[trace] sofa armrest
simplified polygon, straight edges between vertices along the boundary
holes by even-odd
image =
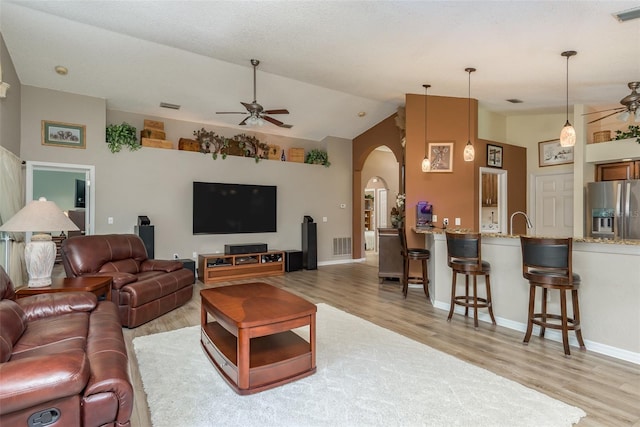
[[[147,259],[140,264],[141,271],[158,271],[171,272],[179,270],[184,267],[182,262],[173,260],[163,260]]]
[[[114,272],[101,272],[97,274],[89,274],[81,276],[83,277],[110,277],[112,280],[112,289],[120,289],[127,284],[132,283],[138,280],[138,277],[134,274],[123,272],[112,271]]]
[[[26,316],[28,321],[31,321],[47,317],[76,312],[90,312],[96,307],[97,301],[97,296],[90,292],[65,292],[61,293],[50,293],[35,295],[19,299],[16,301],[22,308]]]
[[[7,414],[58,399],[79,394],[84,388],[90,376],[90,369],[87,357],[83,350],[71,350],[55,355],[46,355],[30,357],[0,364],[0,414]]]

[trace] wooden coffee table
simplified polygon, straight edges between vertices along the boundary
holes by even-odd
[[[267,390],[313,374],[316,370],[315,322],[317,309],[315,305],[299,297],[280,289],[264,283],[248,283],[201,290],[201,343],[207,355],[222,377],[238,394],[245,395]],[[309,325],[309,342],[290,330]]]
[[[51,285],[43,287],[21,287],[16,290],[16,297],[19,298],[46,293],[69,292],[87,291],[93,293],[97,296],[104,295],[106,300],[111,301],[111,293],[112,281],[111,277],[79,277],[73,278],[53,277]]]

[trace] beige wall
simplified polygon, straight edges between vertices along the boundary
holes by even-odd
[[[7,91],[7,98],[0,98],[0,145],[19,156],[20,148],[20,111],[21,85],[1,34],[0,32],[0,63],[2,70],[2,81],[7,83],[11,86]]]
[[[22,124],[21,157],[26,160],[95,165],[96,173],[96,195],[95,230],[97,234],[133,232],[138,215],[148,215],[155,227],[155,252],[157,258],[169,258],[174,252],[185,258],[191,258],[192,252],[203,253],[222,251],[226,243],[267,243],[270,249],[301,249],[301,223],[304,215],[311,215],[318,223],[318,259],[319,263],[346,258],[332,256],[332,238],[351,236],[351,212],[348,208],[351,197],[351,141],[338,138],[328,138],[313,145],[327,148],[331,164],[330,168],[315,165],[265,160],[256,164],[253,159],[230,156],[225,160],[214,160],[208,155],[187,151],[146,148],[133,152],[110,153],[104,140],[107,113],[105,100],[32,87],[24,85],[22,100]],[[266,184],[278,186],[278,233],[221,235],[193,235],[191,230],[192,214],[192,183],[196,181]],[[87,125],[87,146],[85,150],[42,146],[40,142],[40,123],[43,119]],[[163,119],[170,137],[191,135],[194,130],[204,127],[220,134],[240,132],[214,128],[203,124],[179,122]],[[135,126],[142,128],[141,116],[109,110],[109,122],[128,121]],[[107,217],[115,218],[112,226],[107,223]],[[295,145],[305,141],[296,140]]]

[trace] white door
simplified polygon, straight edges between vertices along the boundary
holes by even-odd
[[[559,173],[561,174],[539,175],[535,176],[534,200],[535,205],[534,209],[535,215],[535,230],[534,234],[538,236],[561,237],[569,237],[573,236],[573,173]]]

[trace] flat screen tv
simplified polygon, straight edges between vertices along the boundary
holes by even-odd
[[[277,231],[277,186],[217,183],[193,182],[193,234],[224,234],[247,233],[264,233]]]

